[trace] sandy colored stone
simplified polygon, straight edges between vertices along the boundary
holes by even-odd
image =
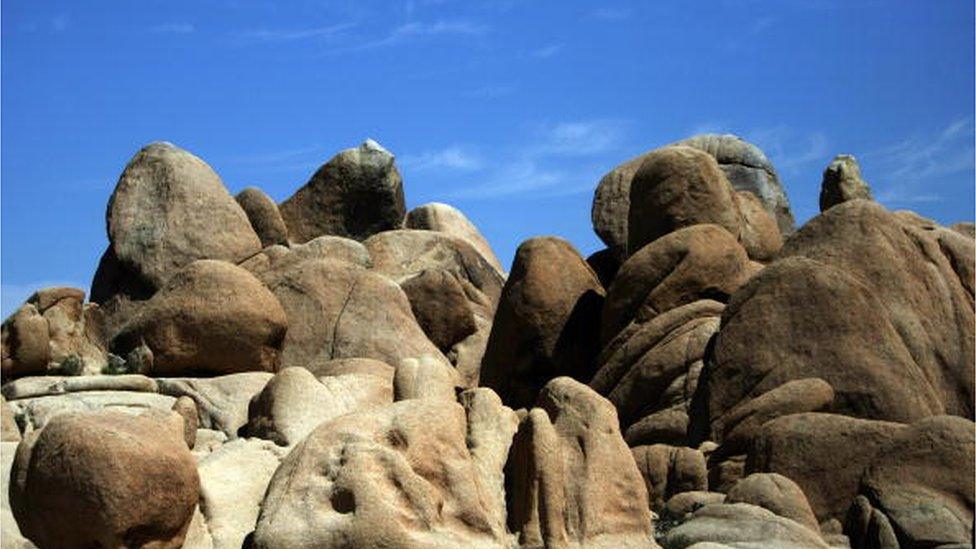
[[[152,288],[161,288],[171,274],[199,259],[223,260],[236,263],[259,251],[261,244],[245,213],[225,188],[216,173],[203,160],[167,142],[155,142],[141,149],[126,166],[109,201],[107,216],[108,235],[115,255],[122,264],[131,269]]]
[[[496,256],[488,242],[473,223],[459,209],[447,204],[434,202],[415,207],[407,213],[405,224],[407,228],[441,232],[463,239],[473,246],[487,261],[501,273],[506,271]]]
[[[169,412],[175,403],[175,398],[158,394],[141,392],[113,391],[86,391],[20,399],[8,402],[22,426],[25,435],[35,430],[43,428],[51,419],[61,415],[99,411],[106,408],[134,415],[150,410]]]
[[[704,491],[708,489],[705,459],[701,452],[692,448],[662,444],[655,444],[630,448],[648,492],[648,506],[657,513],[663,511],[665,503],[675,494],[692,491]]]
[[[164,548],[181,546],[198,499],[199,483],[195,462],[178,431],[174,431],[151,415],[127,415],[113,410],[92,413],[60,415],[20,443],[11,472],[10,504],[23,534],[42,548],[147,546]]]
[[[293,241],[302,243],[322,235],[336,235],[361,241],[378,232],[398,228],[402,225],[406,211],[401,177],[394,164],[394,156],[372,140],[367,140],[358,147],[347,149],[339,153],[316,171],[305,185],[278,206]]]
[[[433,343],[443,352],[447,353],[454,345],[476,332],[478,328],[477,321],[462,284],[455,275],[445,270],[427,270],[403,281],[401,286],[410,301],[412,311],[418,323]]]
[[[777,515],[761,507],[743,503],[724,503],[707,505],[695,512],[689,520],[672,529],[662,542],[666,547],[685,548],[695,546],[702,542],[713,542],[725,544],[729,547],[760,547],[774,549],[787,549],[801,547],[811,549],[825,549],[829,547],[819,534],[794,521]]]
[[[0,418],[2,418],[2,422],[0,422],[0,441],[5,442],[19,442],[22,438],[12,410],[5,398],[0,397]]]
[[[287,229],[276,204],[270,197],[257,187],[247,187],[236,195],[235,199],[247,216],[254,231],[259,238],[262,246],[267,247],[275,244],[288,245]]]
[[[604,290],[593,272],[570,243],[555,237],[540,237],[525,241],[520,245],[500,299],[481,368],[481,384],[495,390],[506,404],[514,408],[527,406],[534,402],[536,394],[549,379],[564,375],[587,382],[594,372],[599,343],[596,327],[604,297]]]
[[[274,374],[264,372],[245,372],[209,378],[165,378],[157,379],[160,393],[174,399],[183,396],[188,396],[193,399],[197,407],[201,428],[217,430],[222,431],[228,438],[237,438],[239,429],[248,422],[248,405],[251,399],[263,389]]]
[[[35,397],[86,391],[122,391],[155,393],[159,389],[154,379],[145,376],[136,374],[119,375],[71,376],[37,376],[21,378],[4,383],[0,390],[5,398],[12,400]]]
[[[753,473],[737,482],[726,494],[725,503],[746,503],[762,507],[782,517],[793,520],[809,528],[814,532],[820,532],[819,524],[801,488],[794,482],[788,478],[775,473]]]
[[[227,374],[248,371],[274,371],[279,363],[282,344],[288,324],[285,311],[274,295],[246,270],[226,262],[210,260],[199,260],[172,274],[166,285],[146,303],[137,316],[128,322],[112,343],[112,350],[121,357],[143,344],[152,351],[151,372],[158,377],[190,374]]]

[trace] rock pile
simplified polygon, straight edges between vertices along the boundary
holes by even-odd
[[[2,548],[122,547],[193,548],[391,547],[580,548],[728,547],[897,548],[970,546],[973,538],[974,410],[976,243],[970,222],[947,228],[911,212],[891,212],[874,202],[853,156],[840,155],[824,170],[819,215],[797,229],[781,181],[762,150],[734,136],[705,134],[652,150],[613,169],[595,186],[592,226],[608,247],[585,259],[570,242],[550,236],[523,241],[508,273],[471,220],[449,204],[429,203],[408,211],[394,156],[372,140],[337,154],[281,205],[254,186],[233,197],[206,162],[167,142],[145,146],[126,166],[107,205],[108,246],[95,273],[89,297],[77,288],[41,288],[2,324]]]

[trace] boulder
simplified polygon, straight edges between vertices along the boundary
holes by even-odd
[[[788,478],[776,473],[754,473],[738,481],[726,494],[725,503],[745,503],[755,505],[766,509],[780,516],[797,522],[816,532],[820,531],[819,524],[801,488],[794,482]]]
[[[862,179],[859,164],[853,155],[837,155],[823,172],[819,202],[821,213],[838,204],[851,200],[859,199],[872,200],[870,188],[867,182]]]
[[[316,378],[354,374],[372,375],[388,381],[392,385],[395,373],[395,368],[379,360],[364,358],[344,358],[342,359],[332,359],[310,364],[308,368]]]
[[[195,462],[179,432],[151,413],[135,416],[113,411],[60,415],[20,443],[11,472],[10,504],[23,534],[40,547],[141,547],[180,548],[198,500],[199,480]]]
[[[587,263],[597,276],[602,286],[609,288],[621,266],[621,260],[615,255],[611,249],[606,248],[593,253],[585,259]]]
[[[578,545],[588,547],[653,547],[650,511],[646,504],[647,492],[637,467],[620,433],[615,410],[609,402],[584,385],[568,377],[559,377],[548,382],[538,396],[537,407],[530,410],[519,426],[507,466],[510,505],[508,523],[511,530],[518,533],[520,545],[529,547]]]
[[[595,190],[591,212],[591,218],[594,230],[606,245],[611,254],[621,261],[628,257],[628,220],[630,205],[630,188],[633,177],[649,153],[645,153],[629,160],[614,168],[601,178]]]
[[[795,482],[802,490],[819,522],[832,518],[843,520],[851,501],[858,492],[859,483],[864,472],[874,461],[879,452],[883,452],[906,426],[896,423],[859,419],[840,415],[820,413],[804,413],[784,416],[765,423],[761,428],[748,455],[744,473],[764,472],[780,474]]]
[[[900,342],[874,344],[862,338],[860,355],[889,353],[896,346],[907,350],[910,362],[924,377],[924,386],[912,389],[925,396],[934,391],[942,405],[932,412],[919,414],[916,418],[943,412],[972,418],[976,396],[972,368],[976,345],[976,319],[973,294],[976,242],[927,220],[890,212],[877,203],[864,200],[852,200],[833,207],[810,221],[792,237],[781,253],[781,257],[805,257],[845,271],[864,284],[879,299],[873,306],[891,324]],[[883,362],[886,370],[902,370],[900,360]],[[821,338],[825,346],[837,346],[837,337]],[[840,393],[841,389],[831,379],[820,375]],[[827,304],[832,307],[844,302],[835,298]],[[816,359],[821,363],[827,361],[821,356]]]
[[[630,448],[648,491],[648,507],[658,513],[662,512],[666,503],[672,496],[683,492],[707,490],[707,473],[704,455],[699,451],[692,448],[660,444]]]
[[[494,502],[466,445],[465,411],[458,403],[432,399],[411,399],[376,410],[356,412],[335,419],[318,427],[283,460],[270,482],[255,529],[253,545],[256,549],[288,547],[506,547],[506,532],[492,520],[505,511],[491,507]]]
[[[730,233],[717,225],[699,224],[676,230],[635,251],[622,265],[609,288],[602,313],[601,338],[604,344],[609,342],[640,313],[647,320],[676,307],[702,299],[712,299],[723,303],[756,272],[757,268],[749,259],[746,252]]]
[[[393,398],[398,401],[412,399],[437,399],[452,402],[456,401],[456,390],[460,384],[458,372],[448,364],[428,356],[418,358],[405,358],[396,369],[393,381]]]
[[[154,393],[158,391],[158,384],[151,378],[137,374],[124,374],[122,375],[63,376],[41,376],[21,378],[4,383],[0,390],[5,398],[12,400],[87,391],[122,391]]]
[[[785,191],[773,166],[761,149],[737,136],[728,134],[703,134],[677,142],[676,145],[690,146],[704,151],[713,156],[729,181],[736,190],[748,192],[759,200],[763,207],[775,220],[781,234],[787,236],[795,230],[795,223]]]
[[[288,247],[277,245],[270,246],[240,264],[244,268],[259,278],[264,279],[284,269],[289,265],[311,259],[341,260],[367,268],[372,267],[372,261],[368,252],[362,243],[348,238],[327,235],[315,238],[303,244],[295,244]]]
[[[129,319],[133,317],[146,300],[155,292],[155,288],[141,278],[135,270],[122,264],[110,244],[101,257],[91,284],[89,300],[98,306],[98,318],[103,341],[109,342]]]
[[[180,396],[175,400],[172,410],[178,414],[183,419],[183,438],[187,445],[191,450],[195,447],[197,433],[199,426],[199,416],[195,402],[189,396]]]
[[[183,396],[191,397],[196,405],[200,428],[220,431],[230,438],[237,438],[239,430],[248,422],[248,405],[252,398],[260,392],[274,375],[266,372],[246,372],[208,378],[165,378],[157,380],[160,395],[167,395],[172,401]]]
[[[12,410],[4,397],[0,396],[0,418],[2,418],[2,422],[0,422],[0,441],[5,442],[19,442],[22,438]]]
[[[270,440],[281,446],[292,446],[300,442],[320,424],[347,413],[386,405],[393,402],[393,391],[390,382],[376,376],[361,374],[350,374],[317,378],[305,368],[291,367],[279,371],[267,384],[261,392],[253,397],[249,406],[247,432],[251,436]]]
[[[800,547],[811,549],[828,549],[829,547],[819,534],[794,521],[777,515],[763,508],[745,503],[707,505],[693,513],[690,519],[670,530],[661,542],[665,547],[680,549],[691,547],[699,548],[701,542],[718,542],[723,547],[760,547],[774,549],[788,549]]]
[[[29,303],[22,306],[3,322],[2,327],[3,350],[2,363],[2,378],[7,379],[28,375],[41,374],[46,372],[50,358],[49,329],[47,322],[34,305]]]
[[[212,374],[227,374],[248,371],[274,371],[278,364],[288,322],[285,311],[272,293],[247,271],[230,263],[212,260],[199,260],[174,273],[164,287],[148,301],[117,335],[112,344],[113,351],[122,357],[139,346],[146,346],[152,352],[151,372],[158,376],[205,373]]]
[[[625,429],[624,438],[630,447],[659,443],[673,445],[681,445],[687,443],[688,439],[689,416],[683,406],[679,405],[650,413],[632,424]]]
[[[683,518],[708,504],[719,504],[724,502],[726,497],[724,493],[704,491],[688,491],[675,494],[668,499],[662,512],[662,516],[669,516]]]
[[[428,230],[440,232],[463,239],[476,249],[489,264],[496,268],[499,273],[505,273],[504,268],[494,253],[488,242],[473,223],[458,209],[447,204],[433,202],[419,206],[409,211],[406,216],[405,227],[412,229]]]
[[[763,210],[749,209],[747,218],[743,213],[742,198],[731,186],[712,156],[695,148],[683,146],[669,146],[649,153],[635,174],[630,189],[627,251],[631,254],[658,238],[683,227],[705,223],[718,225],[726,230],[745,246],[750,257],[757,260],[768,260],[776,253],[782,244],[778,231],[768,231],[769,226],[776,227],[766,220],[755,227],[748,222],[763,219]]]
[[[959,233],[967,237],[971,240],[976,239],[976,224],[969,222],[962,222],[951,225],[950,229]]]
[[[150,410],[169,413],[177,399],[169,396],[143,392],[117,391],[82,391],[56,395],[27,398],[9,401],[15,417],[23,429],[25,435],[42,428],[54,418],[59,416],[100,411],[106,409],[129,414],[137,414]],[[182,435],[182,425],[179,433]]]
[[[599,342],[596,327],[605,293],[595,274],[569,243],[556,237],[540,237],[525,241],[518,248],[511,272],[504,286],[481,367],[481,384],[495,390],[506,404],[514,408],[528,406],[535,400],[536,394],[548,380],[561,375],[567,375],[585,382],[594,374]]]
[[[344,261],[330,260],[306,260],[286,266],[265,276],[264,281],[278,299],[287,314],[289,325],[282,347],[281,368],[294,366],[307,367],[312,364],[338,358],[371,358],[390,364],[399,364],[403,358],[417,358],[427,355],[448,364],[447,359],[426,336],[415,320],[408,299],[397,284],[385,276]]]
[[[402,225],[406,211],[401,177],[394,164],[394,156],[372,140],[368,140],[360,146],[342,151],[317,170],[308,182],[278,207],[293,241],[302,243],[322,235],[336,235],[361,241],[378,232],[398,228]]]
[[[10,504],[9,495],[11,466],[15,457],[18,442],[0,442],[0,546],[4,549],[37,549],[34,544],[24,538],[14,517]]]
[[[859,492],[866,497],[876,512],[883,514],[896,534],[902,547],[932,547],[952,544],[969,545],[973,535],[974,485],[970,478],[976,468],[976,459],[974,455],[976,426],[968,419],[952,416],[938,416],[920,420],[897,434],[886,448],[879,452],[861,479]]]
[[[199,461],[198,469],[200,482],[200,505],[212,543],[213,549],[241,549],[246,537],[253,532],[267,487],[285,452],[272,442],[254,439],[237,439],[223,445]]]
[[[817,377],[829,384],[835,393],[830,411],[857,417],[905,422],[944,412],[943,398],[934,388],[924,370],[916,363],[873,288],[844,270],[808,258],[792,257],[779,260],[761,271],[735,294],[723,313],[721,328],[716,337],[712,354],[713,363],[703,378],[708,390],[702,395],[707,404],[707,418],[720,418],[742,403],[793,380]],[[827,214],[844,209],[844,205],[830,209]],[[808,224],[790,240],[808,229]]]
[[[478,330],[476,318],[460,280],[451,272],[444,270],[427,270],[402,282],[401,287],[410,301],[412,311],[418,323],[430,340],[443,352],[447,353],[452,347]]]
[[[157,142],[144,147],[130,161],[121,176],[108,204],[107,221],[109,239],[116,258],[152,289],[161,288],[171,274],[199,259],[223,260],[236,263],[258,252],[262,246],[245,213],[225,188],[217,175],[205,162],[188,152],[168,143]]]
[[[262,247],[277,245],[288,245],[288,236],[287,229],[276,204],[270,197],[257,187],[249,187],[236,194],[235,199],[247,216],[254,231],[259,238]]]

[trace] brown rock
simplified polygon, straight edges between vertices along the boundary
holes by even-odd
[[[216,173],[201,159],[169,143],[156,142],[139,151],[126,167],[110,199],[107,216],[108,235],[114,252],[121,264],[133,270],[150,288],[160,288],[172,273],[198,259],[215,259],[236,263],[261,250],[260,241],[251,226],[245,213],[229,194]]]
[[[369,139],[360,146],[342,151],[317,170],[308,182],[291,197],[278,206],[292,240],[301,243],[322,235],[334,235],[360,240],[382,231],[399,228],[404,221],[405,209],[402,181],[394,163],[394,156],[373,141]]]
[[[448,364],[446,359],[422,331],[414,317],[408,300],[398,285],[386,277],[344,261],[326,260],[308,260],[289,265],[265,276],[264,281],[276,296],[288,315],[289,325],[282,348],[281,368],[295,366],[304,367],[336,358],[371,358],[397,366],[405,357],[418,358],[427,354]]]
[[[725,503],[746,503],[765,508],[782,517],[793,520],[809,528],[816,533],[820,531],[819,523],[814,515],[805,495],[799,486],[788,478],[776,473],[754,473],[737,482],[726,494]]]
[[[854,157],[850,155],[837,155],[824,171],[822,181],[819,201],[821,213],[835,205],[851,200],[859,199],[872,200],[869,184],[862,179],[859,165]]]
[[[634,252],[621,267],[608,290],[602,314],[601,338],[605,345],[634,319],[638,312],[648,320],[670,309],[702,299],[709,299],[724,302],[754,273],[754,268],[745,251],[727,231],[715,225],[701,224],[679,229],[662,237]]]
[[[126,267],[117,258],[110,244],[101,257],[91,284],[89,299],[93,303],[99,305],[98,317],[103,341],[110,342],[128,320],[133,317],[141,305],[154,293],[155,289],[141,279],[134,269]]]
[[[577,545],[592,547],[653,547],[650,512],[646,504],[647,493],[637,468],[621,436],[613,405],[585,386],[565,376],[549,381],[539,394],[538,407],[531,410],[519,426],[509,460],[507,477],[511,504],[508,521],[511,530],[518,533],[520,546],[547,547]]]
[[[687,435],[688,431],[689,419],[687,412],[680,405],[650,413],[627,427],[624,434],[627,444],[632,447],[659,443],[673,445],[681,445],[687,443],[688,439]]]
[[[834,518],[843,520],[851,501],[857,493],[860,480],[866,468],[875,461],[876,456],[890,446],[892,440],[906,427],[901,424],[852,418],[839,415],[819,413],[802,413],[777,418],[763,425],[748,456],[745,474],[757,472],[779,473],[795,482],[804,492],[818,521]]]
[[[2,376],[4,380],[22,376],[44,373],[47,368],[50,357],[50,338],[48,324],[44,317],[39,313],[34,305],[28,303],[22,306],[2,324],[3,349],[2,366]]]
[[[199,418],[196,404],[194,400],[188,396],[184,395],[177,398],[173,406],[172,410],[178,413],[183,420],[183,437],[189,449],[193,449],[196,443],[197,430],[199,427]]]
[[[275,244],[288,245],[287,229],[276,204],[270,197],[257,187],[248,187],[236,195],[235,199],[247,216],[253,229],[259,238],[263,247],[271,246]]]
[[[518,248],[512,269],[505,284],[482,362],[481,384],[495,390],[509,406],[516,408],[530,405],[543,385],[550,379],[563,374],[587,382],[595,370],[595,360],[599,343],[595,329],[605,293],[594,273],[569,243],[554,237],[540,237],[525,241]]]
[[[594,253],[586,258],[587,263],[595,273],[603,286],[608,289],[621,266],[621,262],[608,247]]]
[[[456,403],[425,398],[399,402],[377,410],[348,414],[321,425],[285,458],[272,478],[259,515],[253,541],[255,549],[289,547],[418,547],[502,546],[505,530],[493,521],[500,511],[493,507],[484,480],[466,446],[465,410]]]
[[[2,422],[0,422],[0,441],[5,442],[19,442],[21,438],[20,430],[17,424],[12,410],[4,397],[0,396],[0,418],[2,418]]]
[[[830,547],[819,534],[794,521],[777,515],[761,507],[743,503],[709,504],[694,512],[689,519],[668,532],[660,542],[667,547],[695,547],[695,549],[713,549],[735,547],[782,547],[812,549],[826,549]]]
[[[199,481],[194,460],[181,437],[172,429],[154,416],[105,411],[96,413],[59,415],[19,444],[11,475],[11,506],[23,534],[41,548],[136,547],[180,548],[198,500]]]
[[[473,223],[458,208],[442,203],[429,203],[417,207],[408,212],[405,223],[406,228],[435,231],[440,232],[463,239],[473,246],[498,272],[503,273],[504,268],[492,250],[488,242]]]
[[[976,242],[961,237],[955,232],[921,220],[910,221],[903,215],[889,212],[876,203],[863,200],[852,200],[831,208],[809,222],[792,237],[781,253],[782,257],[802,256],[844,270],[863,283],[879,300],[874,306],[890,323],[910,358],[924,376],[926,388],[912,388],[915,392],[926,394],[931,386],[947,413],[972,418],[976,396],[972,371],[973,357],[976,352],[976,320],[972,290],[973,258],[976,254]],[[861,355],[887,353],[896,343],[880,344],[887,348],[880,349],[864,340],[860,340]],[[884,361],[883,369],[899,370],[900,361]],[[843,391],[829,378],[820,375],[842,395]],[[837,337],[825,340],[825,345],[837,347]],[[917,414],[913,417],[943,413],[938,408],[930,413]],[[821,363],[829,361],[820,356],[816,359]],[[830,306],[843,302],[831,299]],[[894,415],[885,419],[899,420]]]
[[[772,240],[762,239],[767,231],[759,230],[771,224],[763,222],[762,227],[748,226],[750,219],[763,217],[764,210],[749,210],[749,216],[743,216],[740,198],[719,168],[713,156],[696,149],[684,146],[669,146],[649,153],[634,176],[630,188],[630,202],[628,222],[628,252],[632,253],[656,239],[682,227],[706,223],[718,225],[728,231],[745,247],[751,258],[759,260],[769,259],[777,252],[781,242],[777,230],[768,235]]]
[[[898,331],[885,313],[885,304],[870,287],[846,271],[806,258],[792,257],[779,260],[762,270],[733,296],[722,317],[722,327],[715,339],[713,355],[714,365],[708,370],[706,398],[709,418],[719,418],[738,405],[792,380],[817,377],[827,382],[835,392],[832,411],[853,416],[905,422],[943,412],[942,398],[912,358]],[[843,210],[846,206],[838,206],[827,213]],[[808,229],[809,224],[795,234],[800,235]]]
[[[628,257],[628,214],[630,206],[630,187],[633,178],[649,152],[628,160],[602,177],[595,190],[592,206],[591,217],[594,230],[615,257],[622,261]]]
[[[152,351],[152,372],[156,375],[182,375],[188,373],[205,373],[224,374],[247,371],[273,371],[277,367],[287,324],[285,312],[273,294],[246,270],[225,262],[201,259],[174,273],[166,286],[153,296],[113,341],[112,348],[116,354],[123,356],[143,343]]]
[[[446,353],[457,343],[477,331],[477,323],[463,286],[455,275],[446,270],[427,270],[402,282],[401,286],[410,301],[412,311],[420,326],[428,337],[441,351]]]
[[[707,490],[707,473],[704,456],[697,450],[685,447],[676,447],[663,444],[655,444],[647,446],[639,446],[630,448],[647,489],[649,507],[656,512],[662,512],[666,501],[674,495],[682,492]]]

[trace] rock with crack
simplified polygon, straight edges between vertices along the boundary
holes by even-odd
[[[320,426],[287,456],[273,476],[261,508],[253,539],[254,548],[307,547],[509,547],[508,535],[495,519],[502,514],[465,442],[467,434],[465,410],[455,402],[432,399],[410,399],[376,410],[348,414]]]
[[[135,416],[113,411],[55,416],[43,429],[33,433],[20,443],[11,472],[10,503],[22,533],[41,548],[144,547],[176,548],[181,547],[198,499],[199,481],[195,462],[182,438],[182,419],[173,411],[168,415],[147,413]],[[163,418],[174,417],[175,423]]]
[[[406,228],[441,232],[464,240],[470,244],[500,273],[504,273],[504,269],[488,242],[473,223],[458,209],[447,204],[434,202],[418,206],[407,213],[405,224]]]
[[[568,377],[560,377],[548,382],[539,394],[536,406],[529,411],[519,426],[507,466],[509,509],[508,522],[511,530],[518,533],[520,545],[524,547],[582,546],[587,547],[655,547],[651,534],[651,515],[647,503],[647,492],[635,462],[620,433],[615,410],[609,402],[584,385]]]
[[[240,266],[244,268],[259,278],[266,278],[292,264],[311,259],[340,260],[367,268],[372,267],[372,260],[367,249],[360,242],[347,238],[327,235],[318,237],[301,244],[294,244],[289,247],[274,245],[265,248],[259,253],[242,262]]]
[[[368,140],[359,146],[342,151],[317,170],[307,183],[289,198],[278,206],[293,241],[303,243],[321,235],[335,235],[362,241],[374,234],[402,226],[406,211],[401,177],[394,163],[394,156],[373,140]]]

